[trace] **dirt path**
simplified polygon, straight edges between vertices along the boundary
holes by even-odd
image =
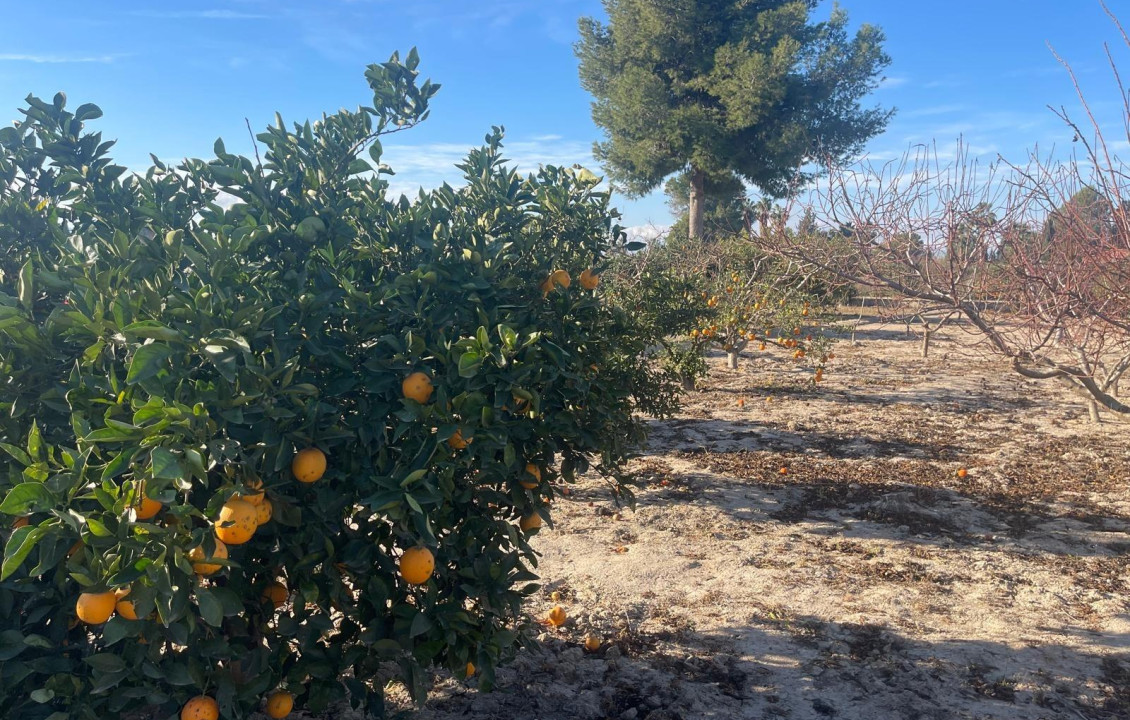
[[[738,371],[727,370],[719,356],[702,391],[691,394],[680,417],[655,424],[649,455],[631,466],[641,484],[637,511],[617,514],[600,482],[592,478],[556,508],[557,529],[537,537],[545,593],[529,609],[543,616],[557,591],[572,620],[499,673],[499,687],[490,694],[441,676],[419,720],[613,718],[659,720],[710,718],[872,719],[1015,718],[1129,718],[1130,708],[1130,423],[1088,424],[1084,404],[1057,386],[1024,380],[981,358],[958,328],[938,339],[928,362],[917,357],[917,343],[889,328],[866,324],[857,335],[858,345],[840,344],[824,384],[768,352],[744,358]],[[590,630],[606,640],[600,653],[583,653],[579,643]]]

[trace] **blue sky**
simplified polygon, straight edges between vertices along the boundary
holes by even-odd
[[[443,85],[426,124],[387,143],[385,160],[397,170],[397,190],[459,179],[452,165],[495,124],[506,126],[508,154],[525,170],[543,163],[594,165],[591,143],[601,135],[589,117],[589,97],[580,87],[572,49],[578,16],[602,14],[600,0],[235,0],[95,3],[57,0],[48,4],[0,0],[0,121],[12,120],[28,92],[47,98],[64,89],[72,105],[95,101],[107,114],[95,126],[117,140],[116,160],[136,170],[146,167],[150,151],[165,160],[209,156],[215,137],[224,137],[229,152],[251,153],[244,117],[259,131],[278,109],[289,122],[371,101],[362,73],[366,64],[385,60],[392,50],[419,47],[422,73]],[[1118,95],[1102,52],[1107,41],[1130,77],[1130,54],[1095,0],[949,0],[945,1],[842,0],[853,23],[870,22],[884,28],[892,64],[871,102],[899,109],[887,132],[871,141],[868,154],[877,161],[897,156],[915,143],[935,141],[949,148],[960,134],[977,154],[1021,160],[1029,148],[1069,147],[1071,136],[1046,105],[1078,106],[1069,78],[1048,49],[1048,42],[1075,67],[1100,115],[1121,130]],[[642,199],[616,198],[627,225],[667,224],[671,221],[661,192]],[[1110,4],[1130,23],[1130,1],[1110,0]]]

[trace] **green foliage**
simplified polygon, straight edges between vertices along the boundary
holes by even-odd
[[[215,146],[216,158],[170,167],[158,160],[140,177],[111,162],[101,135],[84,130],[99,108],[29,98],[24,120],[0,133],[0,512],[29,521],[6,536],[0,593],[0,715],[28,720],[119,717],[141,710],[169,718],[190,695],[212,694],[226,718],[243,718],[276,686],[295,692],[298,707],[317,713],[343,697],[379,716],[389,668],[421,699],[428,666],[479,667],[481,686],[490,687],[496,666],[525,638],[520,602],[537,588],[536,557],[516,520],[534,512],[551,521],[547,502],[590,465],[618,484],[618,469],[644,436],[635,409],[660,412],[674,401],[673,385],[647,364],[648,330],[576,282],[543,295],[539,284],[553,271],[598,268],[624,240],[598,179],[588,171],[551,167],[525,178],[504,167],[499,128],[461,164],[467,185],[388,200],[379,136],[423,121],[437,86],[417,79],[415,51],[367,69],[374,105],[287,127],[281,120],[257,137],[265,149],[261,163]],[[201,545],[210,557],[219,507],[261,480],[275,515],[212,576],[197,576],[186,553]],[[140,621],[116,616],[100,627],[76,624],[75,603],[80,592],[129,588]],[[408,585],[397,573],[400,553],[421,544],[435,553],[436,571],[425,585]],[[309,485],[296,482],[288,469],[297,450],[318,446],[329,459],[325,477]],[[401,381],[415,370],[429,374],[436,390],[424,405],[402,397]],[[277,611],[260,594],[273,581],[286,584],[290,601]],[[136,512],[142,496],[164,503],[160,515],[141,521]],[[542,467],[542,484],[530,491],[519,484],[530,461]],[[461,450],[447,441],[458,432],[469,444]]]
[[[608,137],[595,150],[617,188],[637,195],[649,192],[670,175],[692,168],[721,183],[738,176],[772,197],[786,194],[799,169],[812,160],[837,160],[857,153],[865,141],[882,131],[892,113],[877,108],[863,109],[860,100],[876,87],[879,73],[890,63],[881,46],[884,38],[879,28],[865,24],[849,37],[846,14],[837,7],[826,22],[809,22],[818,0],[791,0],[702,2],[698,0],[603,0],[609,24],[585,17],[580,22],[581,38],[576,47],[583,86],[593,95],[593,119]]]

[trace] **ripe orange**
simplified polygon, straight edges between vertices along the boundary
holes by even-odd
[[[270,717],[278,720],[287,716],[292,711],[294,703],[293,695],[284,691],[277,691],[268,697],[265,708],[265,713]]]
[[[784,475],[788,474],[788,468],[784,466],[782,466],[779,470],[779,475]]]
[[[147,520],[156,516],[163,509],[163,504],[146,496],[143,496],[140,503],[136,508],[136,518],[139,520]]]
[[[965,478],[968,474],[968,470],[964,467],[957,470],[957,477],[961,478]]]
[[[475,674],[476,668],[472,662],[467,662],[465,669],[465,676],[469,678]]]
[[[818,369],[815,374],[814,378],[815,382],[821,382],[823,378],[823,371],[822,369]]]
[[[433,392],[433,385],[431,380],[427,374],[417,371],[407,376],[402,382],[402,393],[404,397],[415,401],[421,404],[427,403]]]
[[[244,492],[238,498],[255,506],[259,506],[265,499],[265,493],[263,489],[263,483],[261,479],[253,479],[245,484]]]
[[[286,586],[280,582],[275,581],[265,586],[261,595],[261,601],[266,602],[268,601],[272,603],[274,609],[278,609],[285,604],[289,596],[289,592]]]
[[[596,652],[601,647],[601,641],[599,637],[593,634],[589,634],[584,641],[584,649],[589,652]]]
[[[400,558],[399,567],[400,574],[409,584],[421,584],[427,582],[433,573],[435,566],[435,559],[431,551],[424,547],[419,546],[406,550]]]
[[[245,543],[253,536],[258,525],[256,507],[242,500],[235,499],[227,501],[221,509],[215,527],[215,536],[227,545],[237,545]]]
[[[582,287],[587,290],[594,290],[598,285],[600,281],[599,276],[593,273],[591,268],[583,271],[579,277],[579,281]]]
[[[521,482],[522,487],[528,489],[534,489],[539,486],[541,479],[541,469],[532,463],[528,463],[525,469],[525,473],[534,477],[536,479],[531,481],[524,478]]]
[[[180,720],[218,720],[219,716],[219,708],[217,703],[212,697],[200,695],[191,699],[182,707],[180,714]]]
[[[221,540],[215,540],[215,552],[210,556],[206,556],[204,552],[203,546],[198,546],[192,549],[188,554],[188,558],[193,564],[193,570],[199,575],[211,575],[222,569],[224,565],[204,562],[205,558],[226,560],[229,555],[226,545]]]
[[[85,623],[94,625],[103,624],[111,617],[114,612],[117,599],[114,592],[85,592],[80,595],[76,603],[76,614],[79,620]]]
[[[273,506],[269,499],[264,498],[258,506],[256,506],[256,523],[261,526],[271,520],[273,513]]]
[[[571,284],[571,278],[568,272],[562,269],[551,272],[550,279],[554,284],[559,285],[564,288],[569,288]]]
[[[448,438],[447,443],[450,447],[456,450],[460,450],[466,448],[469,443],[462,435],[461,430],[457,430],[452,436]]]
[[[548,617],[548,622],[555,627],[559,627],[565,624],[567,617],[566,611],[559,605],[550,610]]]
[[[317,481],[324,475],[327,465],[326,455],[317,447],[309,447],[297,453],[292,462],[292,473],[299,482],[310,484]]]
[[[115,592],[116,603],[115,608],[118,615],[128,620],[134,621],[139,619],[132,601],[125,599],[130,593],[130,589],[122,589]]]
[[[542,525],[542,519],[540,515],[536,513],[531,513],[531,514],[524,516],[520,519],[519,525],[522,530],[527,532],[531,530],[540,528]]]

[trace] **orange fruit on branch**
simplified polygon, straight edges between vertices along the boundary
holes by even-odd
[[[245,543],[251,539],[258,526],[257,518],[258,514],[255,506],[242,500],[234,499],[225,503],[221,509],[215,527],[215,534],[218,539],[228,545],[237,545]]]
[[[323,476],[327,467],[327,460],[325,454],[319,449],[314,447],[304,449],[297,453],[292,462],[292,473],[298,481],[307,484],[315,482]]]
[[[431,380],[427,374],[417,371],[407,376],[402,382],[402,392],[404,397],[415,401],[421,404],[427,403],[433,392],[434,388]]]
[[[534,529],[539,529],[542,525],[542,519],[540,515],[536,513],[532,513],[522,517],[519,522],[519,527],[524,531],[528,532]]]
[[[461,430],[457,430],[452,436],[448,438],[447,443],[450,447],[456,450],[461,450],[467,447],[470,441],[464,439]]]
[[[288,692],[283,691],[279,691],[270,695],[267,700],[265,707],[265,713],[270,717],[276,720],[286,717],[292,711],[294,703],[293,695]]]
[[[137,520],[147,520],[156,516],[163,508],[163,504],[160,502],[143,495],[140,503],[135,510]]]
[[[213,574],[225,567],[220,564],[204,562],[207,559],[217,559],[226,560],[229,555],[228,549],[224,543],[217,539],[215,542],[215,550],[211,556],[206,556],[203,546],[198,546],[192,549],[188,554],[188,559],[192,562],[192,566],[195,573],[204,576]]]
[[[219,708],[217,703],[212,697],[202,695],[190,699],[182,708],[180,714],[180,720],[218,720],[219,716]]]
[[[411,584],[423,584],[432,576],[435,566],[434,556],[430,550],[421,546],[407,549],[402,555],[399,562],[399,572],[403,579]]]
[[[571,278],[568,272],[562,269],[551,272],[550,279],[555,285],[558,285],[564,288],[569,288],[571,285]]]
[[[265,499],[265,493],[263,489],[263,483],[261,479],[253,479],[245,484],[244,492],[238,498],[255,506],[259,506]]]
[[[593,273],[591,268],[583,271],[579,277],[579,281],[582,287],[586,290],[594,290],[598,285],[600,281],[599,276]]]
[[[275,610],[279,609],[285,604],[289,595],[289,592],[286,586],[280,582],[276,581],[268,584],[263,590],[260,597],[262,602],[270,602]]]
[[[541,479],[541,471],[534,463],[528,463],[525,469],[525,473],[535,478],[534,480],[524,479],[521,482],[522,487],[528,489],[534,489],[539,486]]]
[[[76,603],[76,614],[79,620],[86,624],[97,625],[105,623],[113,615],[117,602],[117,598],[114,592],[85,592],[80,595]]]
[[[270,521],[273,515],[273,506],[269,499],[264,498],[262,502],[256,506],[256,523],[260,526]]]

